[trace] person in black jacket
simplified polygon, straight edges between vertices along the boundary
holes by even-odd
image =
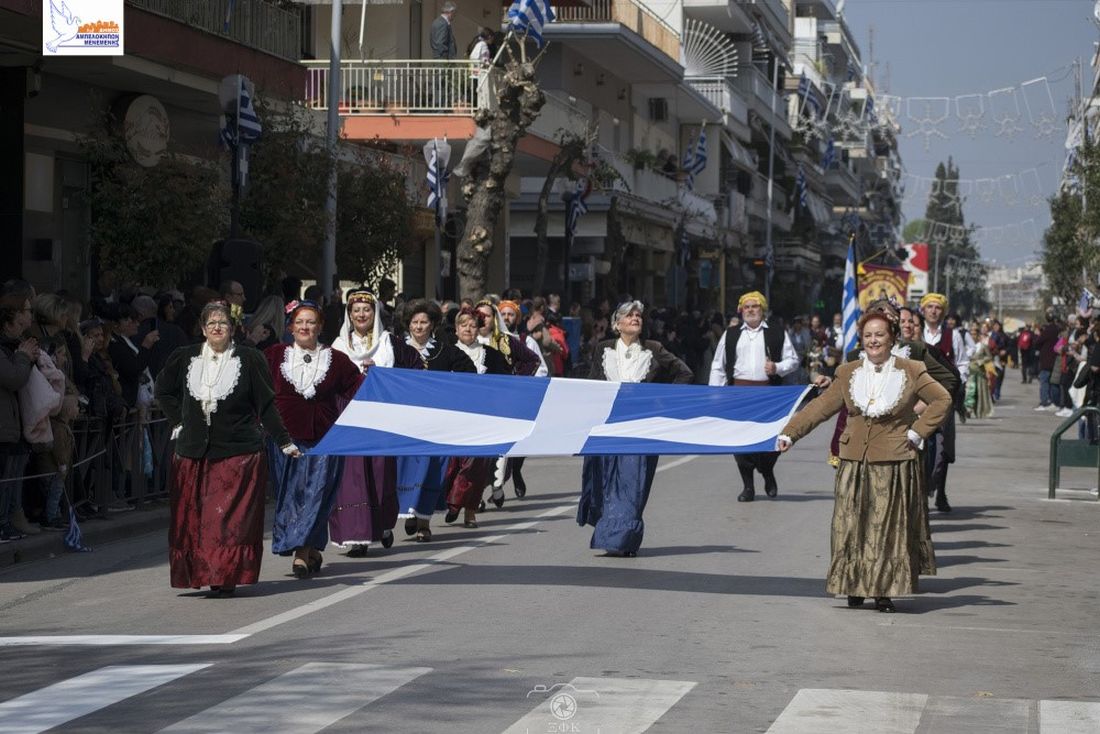
[[[231,595],[237,585],[257,582],[263,553],[264,503],[268,469],[262,427],[286,455],[300,456],[277,412],[272,378],[263,355],[251,347],[233,345],[231,338],[233,328],[228,306],[214,301],[203,308],[199,318],[206,340],[200,345],[181,347],[172,354],[156,381],[155,396],[176,438],[169,483],[171,514],[169,535],[171,587],[179,588],[201,588],[208,585],[215,596]]]
[[[139,407],[139,389],[143,386],[151,387],[152,378],[148,371],[152,355],[151,350],[161,337],[158,331],[152,330],[139,340],[138,335],[140,324],[136,312],[128,304],[111,304],[106,314],[111,333],[108,344],[108,354],[117,373],[122,397],[128,408]]]

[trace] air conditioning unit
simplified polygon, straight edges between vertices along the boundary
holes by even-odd
[[[668,102],[667,98],[653,97],[648,99],[649,113],[649,119],[653,121],[662,122],[668,120]]]

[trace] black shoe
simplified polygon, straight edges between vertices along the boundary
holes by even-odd
[[[765,478],[765,493],[770,498],[776,498],[778,491],[777,483],[774,476]]]
[[[354,558],[360,558],[368,556],[368,546],[365,544],[353,544],[346,553],[347,557]]]
[[[414,516],[406,519],[404,524],[404,528],[406,535],[412,535],[416,533],[417,527],[417,520]]]
[[[321,553],[315,550],[311,550],[309,555],[308,566],[309,573],[318,573],[322,567],[323,561],[323,557]]]
[[[895,613],[896,609],[890,598],[886,597],[877,597],[875,600],[875,605],[878,612],[883,613]]]
[[[503,506],[505,501],[504,496],[503,490],[501,488],[499,496],[497,496],[497,490],[498,489],[494,488],[493,493],[490,498],[493,504],[500,510]]]
[[[935,507],[939,512],[946,513],[950,513],[952,509],[946,498],[936,500]]]
[[[522,477],[513,472],[514,490],[515,496],[519,498],[525,497],[527,489],[526,488],[525,482]]]
[[[865,597],[859,596],[855,596],[849,595],[847,598],[847,606],[850,608],[857,608],[862,606],[865,601]]]
[[[737,500],[739,502],[750,502],[754,501],[755,493],[753,488],[746,488],[738,495]]]
[[[459,514],[459,510],[449,509],[444,517],[445,523],[449,524],[455,522],[457,519]]]
[[[389,548],[393,545],[394,541],[394,536],[392,530],[384,530],[381,541],[383,548]]]

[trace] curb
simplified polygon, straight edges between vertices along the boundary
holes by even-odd
[[[169,508],[167,504],[152,503],[147,506],[127,513],[111,514],[104,518],[94,518],[83,521],[80,526],[85,544],[93,549],[100,545],[153,532],[166,530],[169,524]],[[70,555],[74,552],[64,546],[64,532],[44,531],[36,535],[0,545],[0,570],[32,561]]]

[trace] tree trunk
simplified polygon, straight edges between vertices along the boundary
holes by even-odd
[[[593,125],[584,138],[563,130],[559,131],[559,150],[552,161],[538,199],[535,225],[536,243],[536,268],[533,289],[535,295],[542,293],[545,287],[545,278],[548,261],[548,205],[553,186],[559,177],[572,171],[577,162],[584,160],[596,136],[597,128]]]
[[[457,249],[458,297],[481,298],[485,292],[489,258],[492,252],[494,228],[506,200],[505,184],[513,165],[518,141],[537,117],[545,99],[535,79],[536,58],[531,61],[511,59],[502,74],[498,108],[493,111],[478,112],[477,125],[489,128],[491,141],[487,160],[477,162],[462,190],[467,206],[466,223],[462,238]]]

